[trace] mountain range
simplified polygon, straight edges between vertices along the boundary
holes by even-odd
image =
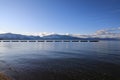
[[[120,40],[120,27],[116,28],[114,28],[99,30],[97,31],[93,34],[86,35],[74,34],[68,34],[68,33],[63,35],[63,34],[48,33],[44,32],[46,33],[39,33],[33,34],[29,35],[31,34],[27,35],[20,34],[10,33],[1,33],[0,36],[0,40],[49,40],[47,39],[51,40],[55,39],[53,40],[75,40],[73,39],[77,40],[75,39],[84,40],[93,40],[93,39],[97,40],[95,39],[100,40]]]
[[[66,35],[56,34],[45,35],[41,37],[42,36],[28,35],[17,34],[11,33],[3,33],[1,34],[0,35],[0,40],[120,40],[120,38],[119,34],[111,34],[107,35],[109,34],[103,35],[98,34],[100,35],[93,34],[95,35],[76,35],[70,34]]]

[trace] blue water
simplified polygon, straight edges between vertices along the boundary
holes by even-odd
[[[14,80],[120,80],[120,42],[118,41],[101,41],[99,42],[0,42],[0,72],[2,72],[6,74],[6,75],[10,77]]]

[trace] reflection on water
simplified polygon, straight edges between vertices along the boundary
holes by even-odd
[[[120,80],[120,42],[118,41],[99,41],[101,42],[94,43],[86,42],[88,43],[76,42],[24,42],[26,43],[18,42],[1,42],[0,45],[0,72],[3,72],[9,76],[14,80]]]

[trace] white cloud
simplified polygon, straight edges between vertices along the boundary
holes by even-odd
[[[106,38],[104,37],[109,38],[120,38],[120,27],[116,28],[113,28],[101,30],[96,31],[95,34],[97,37],[102,37]]]
[[[120,33],[120,27],[116,28],[113,28],[101,30],[96,31],[95,35],[96,34],[97,35],[102,35],[111,34],[115,34]],[[116,33],[116,31],[117,31],[117,32]]]

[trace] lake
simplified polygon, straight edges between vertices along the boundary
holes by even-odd
[[[120,80],[120,42],[118,41],[101,41],[99,42],[0,42],[0,71],[14,80]]]

